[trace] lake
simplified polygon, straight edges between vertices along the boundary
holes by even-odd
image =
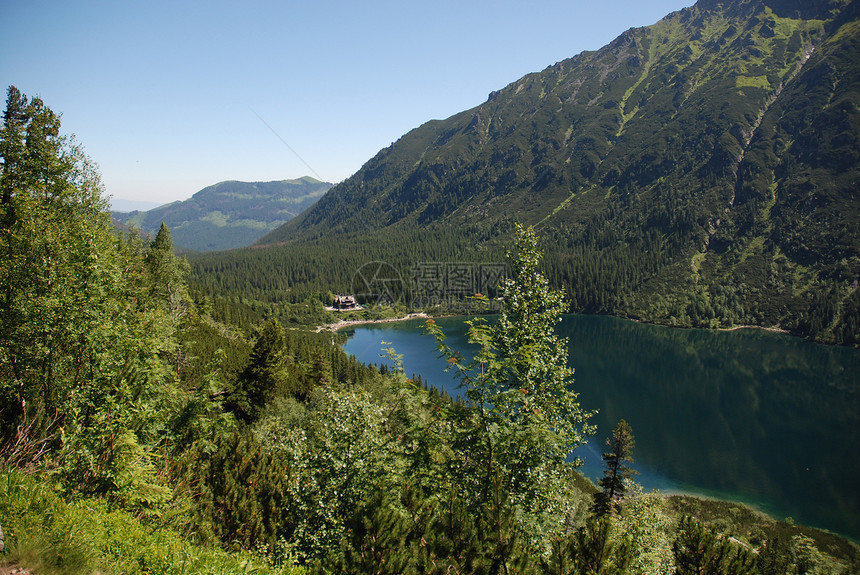
[[[601,445],[621,418],[628,420],[636,438],[634,467],[641,473],[635,479],[647,489],[696,494],[744,502],[781,519],[791,516],[796,522],[827,529],[860,541],[860,350],[813,344],[788,335],[750,329],[727,332],[685,330],[642,324],[610,317],[565,315],[558,332],[569,339],[570,359],[583,409],[600,411],[591,422],[598,424],[598,434],[575,454],[585,459],[584,473],[594,480],[602,475]],[[423,334],[423,319],[395,323],[369,324],[352,328],[343,349],[365,363],[390,363],[381,357],[382,341],[389,342],[403,358],[407,375],[419,374],[428,382],[455,395],[462,393],[435,349],[435,340]],[[437,319],[453,348],[468,352],[463,318]]]

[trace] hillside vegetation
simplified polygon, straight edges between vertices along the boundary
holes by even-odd
[[[546,242],[545,268],[553,283],[567,292],[572,311],[609,314],[680,326],[725,327],[747,324],[781,328],[821,341],[852,345],[860,342],[860,240],[858,192],[860,113],[860,25],[856,1],[727,0],[702,2],[672,14],[652,26],[629,30],[597,52],[586,52],[524,77],[490,95],[485,103],[447,119],[425,123],[373,157],[356,174],[327,193],[312,209],[259,240],[267,249],[192,260],[196,281],[240,295],[249,303],[268,301],[258,286],[288,302],[304,291],[347,290],[353,273],[365,261],[385,260],[409,278],[411,266],[423,261],[499,261],[499,244],[510,240],[513,220],[535,225]]]
[[[127,226],[132,226],[144,232],[154,236],[163,221],[171,228],[174,240],[179,247],[195,251],[218,251],[248,246],[270,231],[297,216],[315,202],[332,186],[306,176],[302,179],[267,182],[249,182],[225,181],[200,190],[187,200],[175,202],[146,211],[122,212],[113,212],[114,219]]]
[[[111,225],[98,174],[81,150],[60,134],[59,118],[38,97],[31,100],[10,86],[0,143],[0,250],[6,257],[0,269],[0,513],[4,536],[0,571],[26,569],[40,574],[133,573],[582,573],[753,573],[779,565],[788,573],[856,571],[857,547],[823,532],[774,522],[762,516],[638,491],[625,469],[633,447],[632,430],[621,421],[604,456],[608,469],[602,492],[580,476],[571,453],[595,431],[574,387],[566,341],[552,334],[564,308],[564,294],[551,289],[539,268],[541,256],[533,229],[519,229],[510,262],[515,278],[504,281],[506,304],[496,325],[474,320],[469,338],[481,349],[471,360],[446,347],[444,334],[430,319],[427,324],[449,366],[463,378],[467,400],[457,402],[403,375],[396,349],[386,350],[396,366],[393,372],[363,365],[343,353],[332,335],[285,329],[271,318],[251,333],[213,319],[206,301],[195,301],[186,288],[187,262],[176,256],[168,225],[146,244],[135,234],[118,234]]]

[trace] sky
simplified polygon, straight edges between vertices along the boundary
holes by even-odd
[[[224,180],[267,181],[311,176],[334,184],[347,178],[382,149],[428,120],[445,118],[483,103],[491,92],[585,50],[597,50],[629,28],[651,25],[671,12],[693,4],[695,0],[501,0],[416,2],[409,0],[298,0],[229,2],[147,1],[0,0],[0,79],[4,92],[12,84],[29,97],[37,96],[62,117],[62,133],[72,134],[99,167],[106,192],[115,198],[163,203],[186,199],[204,187]]]

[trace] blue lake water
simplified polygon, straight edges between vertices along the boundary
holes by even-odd
[[[598,425],[598,434],[575,454],[585,459],[584,474],[595,480],[602,474],[601,445],[620,418],[629,421],[636,438],[635,467],[640,473],[636,480],[648,489],[699,494],[748,503],[780,519],[790,516],[800,523],[825,528],[860,541],[860,350],[812,344],[787,335],[754,330],[723,332],[672,329],[600,316],[565,316],[558,331],[567,338],[582,408],[600,410],[592,421]],[[461,391],[435,350],[435,340],[423,334],[422,319],[395,323],[363,325],[352,329],[343,349],[365,363],[390,363],[381,357],[382,341],[389,342],[403,358],[407,375],[420,374],[427,382],[456,396]],[[463,318],[438,319],[453,348],[469,352]]]

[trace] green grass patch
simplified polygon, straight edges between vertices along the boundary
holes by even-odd
[[[0,565],[16,565],[42,575],[131,574],[163,575],[248,573],[261,574],[297,574],[305,571],[292,565],[283,567],[272,565],[264,557],[250,553],[229,553],[220,549],[195,546],[170,529],[156,524],[146,524],[126,511],[110,509],[106,501],[99,499],[84,499],[73,502],[65,501],[41,478],[12,471],[1,471],[0,476],[0,515],[7,546],[0,556]]]
[[[205,221],[211,223],[216,226],[223,227],[227,225],[229,218],[230,217],[219,211],[212,211],[202,218],[201,217],[201,221]]]
[[[771,89],[771,87],[766,75],[762,75],[758,76],[738,76],[736,79],[736,87],[739,88],[752,87],[767,90]]]
[[[698,276],[701,265],[705,259],[706,254],[701,252],[693,255],[691,259],[691,267],[693,272]]]
[[[235,220],[229,223],[229,227],[241,227],[250,229],[265,230],[272,230],[284,224],[288,220],[277,220],[273,222],[267,222],[249,219],[238,219],[240,220]]]

